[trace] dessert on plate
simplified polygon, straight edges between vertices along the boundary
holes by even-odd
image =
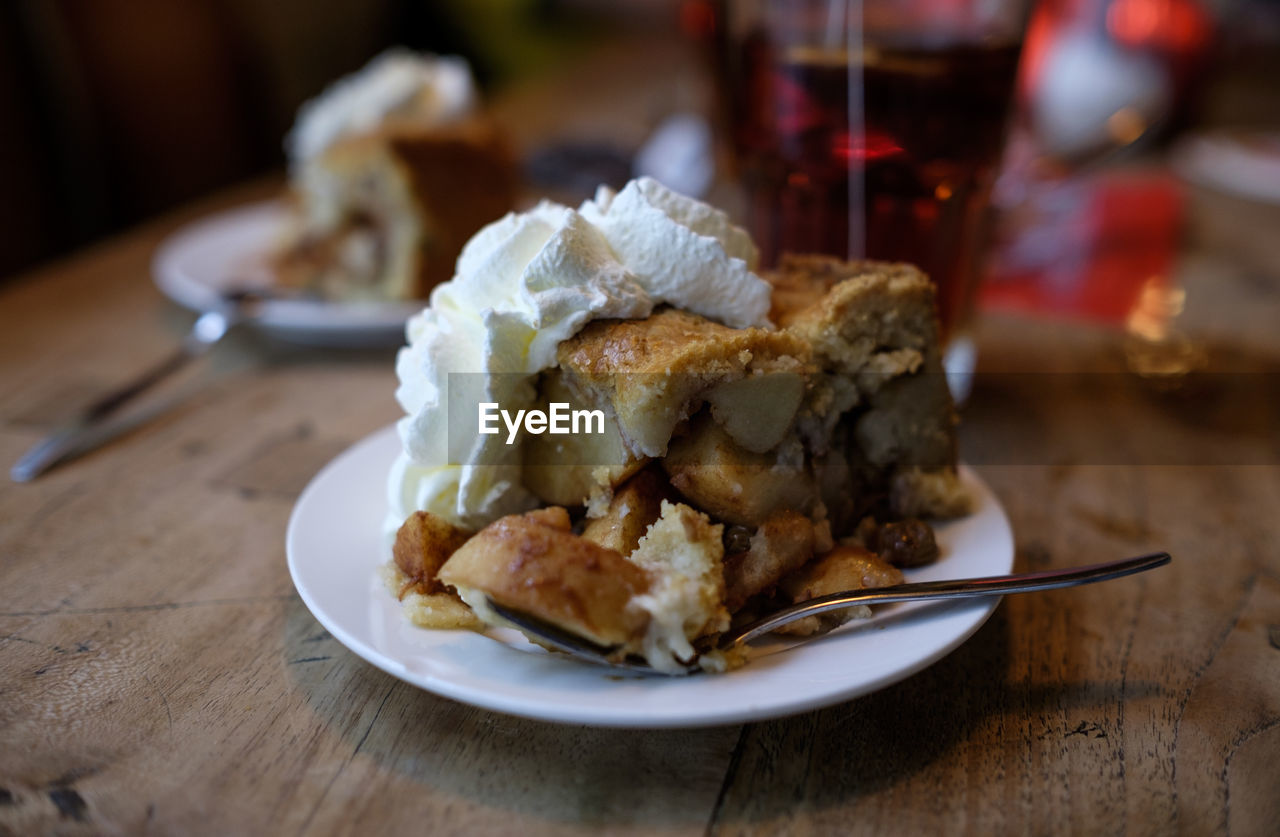
[[[966,514],[970,500],[956,473],[953,408],[941,368],[933,284],[911,265],[791,256],[775,271],[757,275],[753,242],[720,212],[642,177],[616,193],[605,189],[576,209],[547,202],[484,227],[463,249],[454,278],[433,290],[429,306],[408,322],[408,344],[398,356],[401,452],[390,474],[387,529],[396,539],[384,576],[414,622],[427,628],[503,625],[490,601],[588,639],[620,658],[636,655],[660,671],[723,670],[741,662],[709,647],[732,624],[785,604],[837,591],[899,583],[901,570],[937,558],[929,519]],[[790,632],[813,633],[870,612],[857,608],[787,626]]]
[[[461,247],[480,227],[512,208],[516,182],[514,158],[497,128],[480,112],[469,67],[462,58],[422,55],[399,49],[383,53],[355,74],[341,79],[302,108],[285,144],[289,160],[288,221],[270,262],[278,282],[335,301],[425,299],[431,287],[449,278]]]

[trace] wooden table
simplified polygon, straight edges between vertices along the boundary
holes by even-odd
[[[284,526],[298,492],[317,469],[344,447],[396,418],[391,351],[310,351],[239,333],[220,346],[185,404],[137,433],[26,486],[0,482],[0,831],[18,833],[597,833],[1195,833],[1275,834],[1280,828],[1280,338],[1280,244],[1257,208],[1201,194],[1182,267],[1192,322],[1218,373],[1164,393],[1125,371],[1121,340],[1109,332],[990,317],[979,334],[984,370],[967,411],[962,449],[1007,505],[1017,537],[1017,570],[1073,565],[1167,548],[1173,567],[1102,586],[1007,599],[971,641],[934,666],[884,691],[825,710],[763,723],[681,731],[623,731],[552,725],[476,710],[405,685],[353,656],[321,629],[294,592],[285,567]],[[218,198],[0,288],[0,462],[11,463],[75,401],[108,387],[169,349],[193,318],[162,299],[147,277],[152,248],[181,221],[264,193],[262,185]],[[1246,261],[1231,235],[1254,247]]]

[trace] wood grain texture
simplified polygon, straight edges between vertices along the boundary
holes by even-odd
[[[1276,469],[1074,469],[1068,474],[1009,466],[985,470],[998,495],[1005,499],[1020,534],[1019,568],[1029,570],[1146,551],[1161,543],[1177,557],[1170,570],[1092,588],[1008,598],[973,639],[938,665],[883,692],[814,715],[751,726],[743,739],[716,827],[725,833],[874,833],[900,829],[913,833],[942,828],[968,833],[1064,831],[1076,833],[1268,833],[1276,827],[1275,795],[1280,769],[1260,756],[1280,719],[1280,651],[1270,643],[1266,626],[1277,618],[1274,525],[1262,511],[1280,499]],[[1098,527],[1060,512],[1075,498],[1094,505],[1108,499],[1116,513],[1141,521],[1135,528]],[[1250,507],[1259,517],[1209,554],[1205,546]],[[1228,502],[1235,506],[1231,515],[1213,514]]]
[[[1280,680],[1280,578],[1276,557],[1280,478],[1273,451],[1254,438],[1255,464],[1189,464],[1113,446],[1114,429],[1134,420],[1192,447],[1205,429],[1166,412],[1117,368],[1113,340],[1067,328],[1046,344],[1043,326],[992,320],[984,334],[985,361],[996,374],[979,379],[964,438],[1015,522],[1020,570],[1069,565],[1164,548],[1177,558],[1170,569],[1097,587],[1009,598],[971,641],[937,665],[887,690],[825,711],[760,724],[679,732],[623,732],[556,726],[495,715],[424,694],[363,664],[322,631],[293,594],[284,566],[282,532],[293,501],[305,480],[340,448],[396,417],[389,352],[311,354],[246,335],[227,346],[198,378],[195,398],[155,424],[29,486],[0,485],[0,683],[0,827],[12,832],[156,833],[435,831],[562,832],[780,834],[902,831],[1255,834],[1275,831]],[[170,345],[189,319],[160,300],[145,279],[146,257],[163,230],[157,227],[18,285],[0,296],[5,340],[0,457],[15,458],[53,419],[48,403],[87,380],[108,384]],[[1071,387],[1030,386],[1021,374],[1033,366],[1074,377]],[[68,314],[61,304],[68,297],[95,301]],[[1018,422],[1034,422],[1037,433],[1020,439]]]
[[[0,833],[425,833],[816,834],[881,833],[1275,834],[1280,832],[1280,446],[1273,423],[1280,343],[1258,312],[1275,291],[1243,279],[1220,250],[1188,254],[1210,313],[1205,330],[1217,373],[1244,372],[1253,378],[1206,377],[1180,394],[1154,391],[1124,371],[1122,345],[1105,331],[989,318],[980,335],[983,369],[966,415],[963,449],[1005,502],[1017,533],[1017,569],[1053,568],[1167,548],[1176,559],[1170,568],[1104,585],[1007,599],[974,638],[940,663],[884,691],[827,710],[741,727],[631,732],[542,724],[474,709],[412,689],[355,658],[320,628],[291,590],[282,550],[286,519],[302,483],[338,450],[397,417],[391,352],[309,352],[245,334],[232,337],[188,382],[194,396],[161,420],[28,486],[0,482]],[[152,249],[175,224],[219,206],[261,196],[274,186],[260,184],[165,220],[0,289],[0,461],[11,462],[58,418],[69,397],[110,386],[168,349],[192,321],[155,292],[147,276]],[[1247,332],[1230,329],[1232,306],[1247,310]]]

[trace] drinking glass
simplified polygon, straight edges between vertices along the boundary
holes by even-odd
[[[1026,3],[1010,0],[725,0],[719,8],[719,46],[734,148],[747,199],[747,220],[766,266],[772,266],[785,251],[912,262],[935,281],[944,340],[960,336],[970,315],[987,221],[988,197],[1002,153],[1027,10]]]

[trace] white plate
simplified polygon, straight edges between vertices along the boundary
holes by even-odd
[[[228,287],[271,286],[272,277],[267,265],[267,256],[286,219],[283,204],[273,201],[246,205],[196,221],[172,234],[158,249],[153,261],[153,278],[160,290],[173,301],[194,311],[204,311],[217,304],[220,292]],[[335,303],[307,300],[274,300],[266,303],[253,325],[275,337],[305,344],[337,346],[382,346],[403,344],[405,320],[421,308],[423,303]]]
[[[386,476],[400,445],[393,426],[364,439],[327,464],[304,491],[293,510],[287,534],[288,563],[297,591],[316,618],[339,642],[370,663],[402,680],[441,695],[492,710],[550,721],[621,727],[679,727],[737,723],[792,714],[832,704],[885,687],[937,661],[971,636],[998,605],[997,598],[882,607],[871,620],[847,626],[821,639],[793,647],[777,642],[754,648],[752,662],[728,674],[675,677],[636,675],[588,665],[542,651],[510,631],[496,631],[489,636],[464,631],[435,631],[416,628],[403,617],[400,604],[378,579],[378,567],[391,557],[382,533]],[[962,473],[979,498],[975,514],[936,528],[944,558],[931,566],[907,573],[913,581],[1003,574],[1011,571],[1014,548],[1008,519],[992,492],[967,468]]]

